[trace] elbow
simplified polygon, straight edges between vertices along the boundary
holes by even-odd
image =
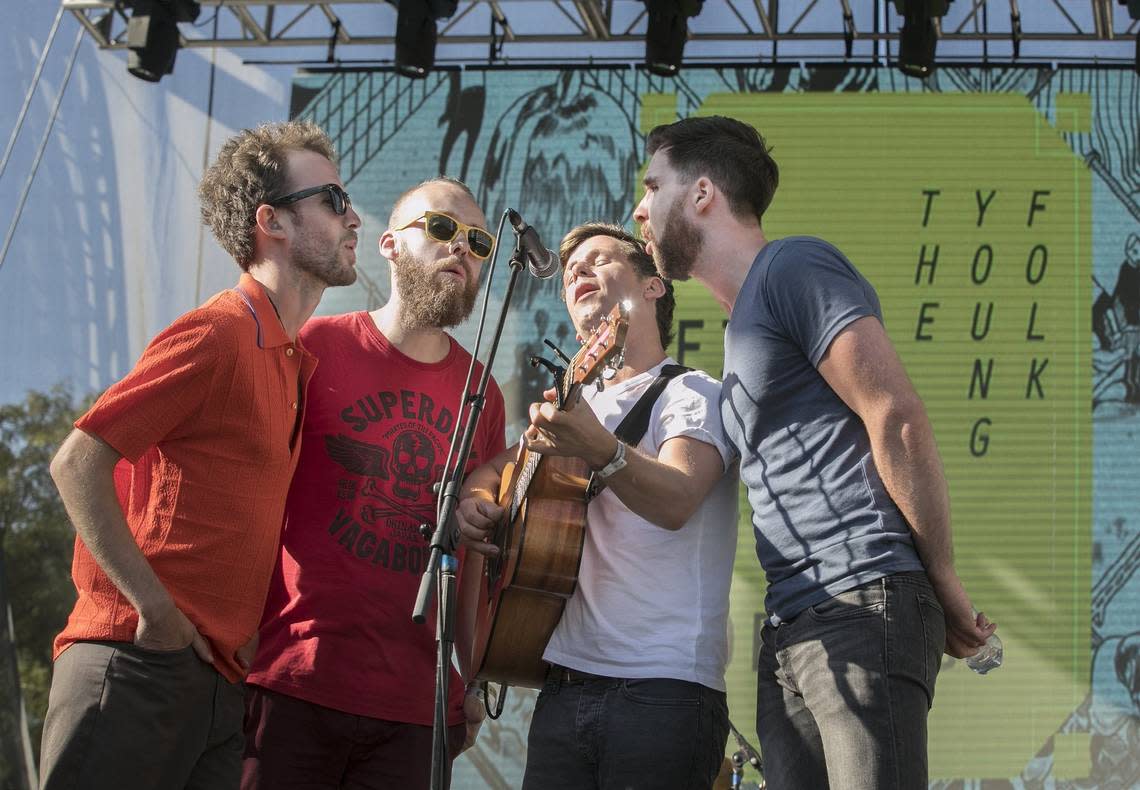
[[[900,399],[893,401],[880,411],[874,425],[874,432],[884,437],[893,435],[898,437],[907,446],[926,443],[932,435],[932,428],[923,403],[917,396]]]
[[[678,531],[686,525],[695,511],[695,505],[687,502],[683,503],[677,503],[666,511],[659,513],[657,517],[649,520],[657,526],[668,531]]]
[[[70,435],[57,451],[50,462],[49,473],[57,488],[71,477],[77,464],[75,448],[75,443]]]

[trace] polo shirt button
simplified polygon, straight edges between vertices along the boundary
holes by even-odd
[[[292,356],[295,350],[291,347],[287,347],[285,352],[286,356]]]
[[[295,410],[299,407],[298,406],[297,402],[293,402],[291,405],[292,409]]]

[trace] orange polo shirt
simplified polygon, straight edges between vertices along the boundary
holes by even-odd
[[[299,454],[304,394],[317,362],[299,343],[290,341],[263,287],[246,273],[235,288],[216,295],[202,306],[179,318],[151,342],[131,373],[109,388],[75,426],[105,441],[125,458],[116,471],[118,483],[127,483],[123,504],[127,523],[150,564],[178,606],[211,644],[216,669],[232,682],[244,675],[234,655],[257,631],[278,550],[284,505]],[[55,656],[77,640],[133,641],[138,612],[99,567],[78,537],[72,565],[78,599],[63,632],[55,639]]]

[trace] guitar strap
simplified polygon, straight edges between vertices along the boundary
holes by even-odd
[[[632,447],[636,447],[644,436],[648,429],[652,408],[671,379],[693,369],[681,365],[670,364],[663,366],[658,375],[619,424],[614,433],[619,440]],[[605,482],[595,473],[591,473],[586,494],[586,502],[590,501],[604,490]]]

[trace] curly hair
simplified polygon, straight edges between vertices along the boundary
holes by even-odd
[[[664,293],[655,303],[655,316],[662,348],[667,350],[674,337],[672,325],[675,306],[674,288],[671,281],[662,277],[658,272],[651,256],[646,252],[644,244],[620,225],[606,222],[588,222],[576,226],[565,235],[560,244],[559,255],[563,269],[576,248],[592,237],[599,236],[608,236],[620,242],[620,248],[637,275],[643,279],[656,276],[664,283]]]
[[[244,272],[253,264],[255,215],[259,206],[282,194],[288,185],[287,158],[290,151],[308,150],[322,155],[335,164],[336,158],[332,142],[320,127],[310,121],[298,121],[263,124],[254,129],[246,129],[224,143],[214,162],[204,174],[198,189],[202,221],[209,226],[218,242],[236,261]]]

